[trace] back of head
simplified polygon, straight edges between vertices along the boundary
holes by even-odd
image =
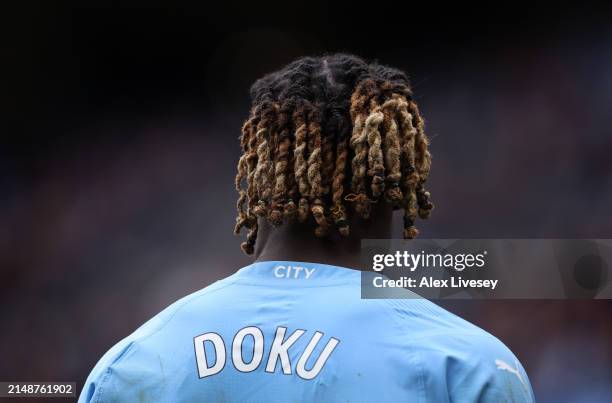
[[[335,229],[344,236],[349,236],[351,215],[355,214],[365,219],[370,218],[371,204],[379,201],[404,210],[404,238],[414,238],[418,233],[415,224],[416,217],[427,218],[434,207],[424,186],[429,174],[431,161],[423,120],[414,101],[407,76],[399,70],[375,63],[368,63],[356,56],[338,54],[329,56],[301,58],[255,82],[251,89],[252,107],[250,116],[243,126],[241,141],[243,153],[239,161],[235,183],[238,194],[235,234],[246,228],[250,231],[241,248],[248,254],[253,253],[260,218],[277,227],[284,222],[297,220],[314,227],[316,236],[325,236]]]

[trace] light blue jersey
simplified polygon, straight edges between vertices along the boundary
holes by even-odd
[[[526,373],[512,352],[493,336],[425,299],[364,300],[360,298],[360,271],[321,264],[276,261],[256,263],[242,269],[235,274],[174,303],[108,351],[98,363],[86,381],[79,402],[447,402],[533,402],[533,393]]]

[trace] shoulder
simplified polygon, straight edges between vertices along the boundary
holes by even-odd
[[[424,299],[390,301],[388,306],[404,330],[403,337],[407,346],[417,358],[420,365],[426,393],[433,394],[432,401],[445,401],[450,397],[452,401],[467,402],[479,401],[486,402],[534,402],[533,392],[527,374],[518,359],[506,345],[494,336],[479,327]]]
[[[434,334],[421,342],[428,348],[423,349],[423,359],[426,377],[434,381],[436,377],[441,377],[447,385],[448,394],[456,401],[510,402],[534,402],[533,393],[527,374],[518,359],[507,346],[495,337],[483,330],[479,329],[452,334]]]
[[[161,350],[158,339],[165,336],[166,332],[175,332],[182,324],[175,326],[176,322],[181,322],[183,317],[190,312],[194,311],[220,290],[233,283],[231,276],[180,299],[153,317],[128,336],[117,343],[102,356],[89,375],[79,398],[79,402],[132,401],[138,397],[134,393],[141,395],[150,393],[152,388],[159,388],[159,377],[164,375],[163,364],[173,354],[166,354]]]

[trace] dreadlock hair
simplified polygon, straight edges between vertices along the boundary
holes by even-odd
[[[253,253],[258,231],[258,216],[276,227],[290,221],[313,222],[316,236],[325,236],[335,227],[343,237],[350,234],[348,215],[351,211],[363,218],[369,218],[372,203],[384,200],[396,209],[404,210],[404,238],[411,239],[417,236],[416,218],[427,219],[434,207],[425,186],[431,166],[431,157],[423,119],[413,98],[407,76],[399,70],[375,63],[368,63],[356,56],[337,54],[329,56],[300,58],[283,68],[260,79],[251,87],[252,106],[250,116],[244,124],[240,141],[243,153],[239,160],[235,184],[238,195],[235,233],[248,228],[247,240],[240,246],[246,254]]]

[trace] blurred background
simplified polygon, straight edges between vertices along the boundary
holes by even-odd
[[[1,74],[0,213],[0,380],[78,381],[79,388],[101,354],[171,302],[228,275],[250,262],[239,250],[240,239],[232,235],[235,196],[233,178],[239,153],[237,138],[249,107],[248,88],[256,78],[300,56],[345,51],[404,69],[409,74],[432,140],[433,165],[430,186],[437,208],[430,220],[421,225],[422,236],[432,238],[612,238],[612,27],[608,10],[592,7],[499,5],[476,8],[383,3],[347,5],[303,2],[241,4],[94,2],[81,3],[23,2],[0,13]],[[496,335],[514,351],[528,371],[539,402],[612,402],[612,301],[521,301],[446,301],[443,305]]]

